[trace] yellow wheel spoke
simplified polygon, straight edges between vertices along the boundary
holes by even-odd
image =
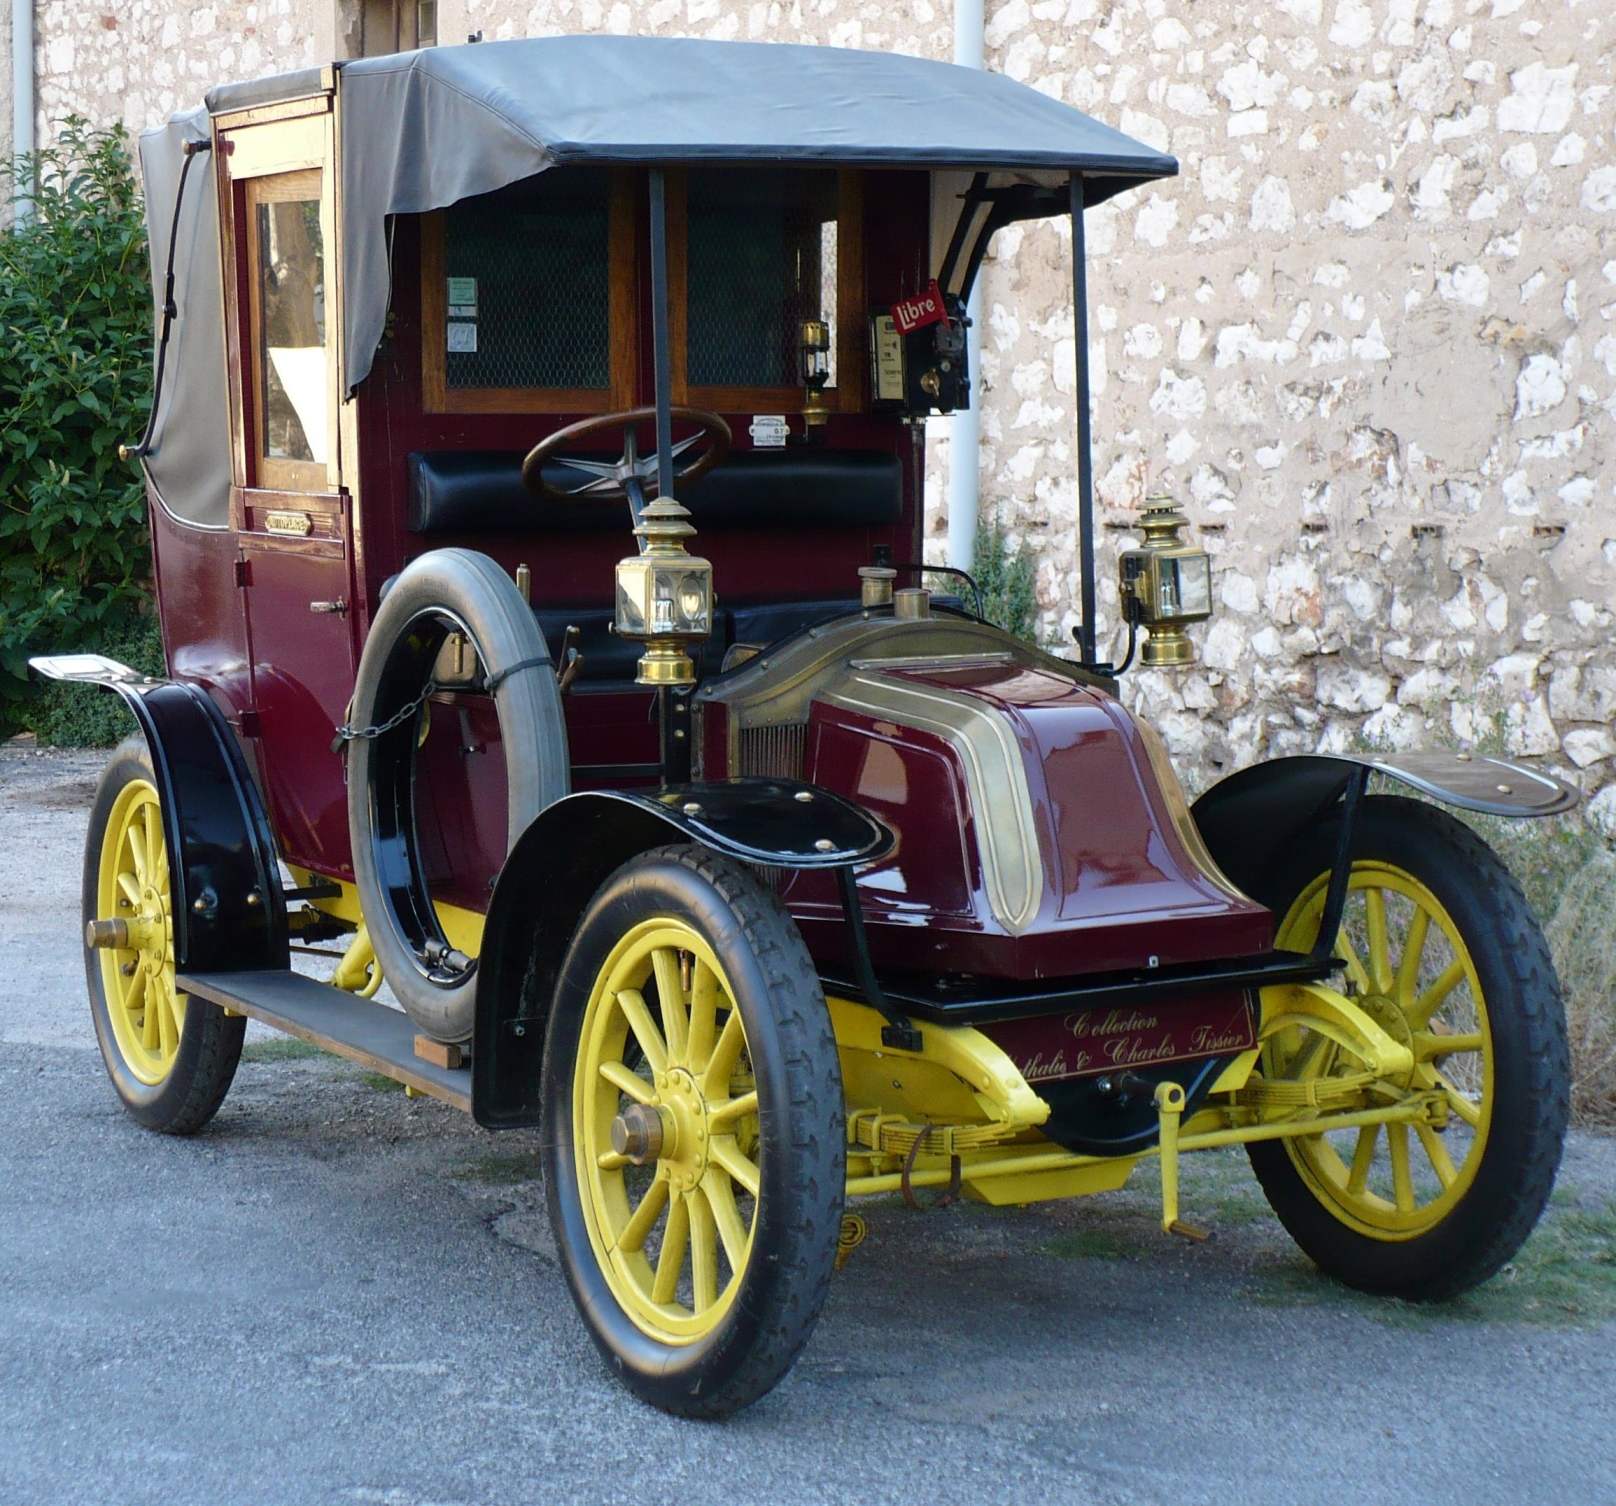
[[[144,834],[143,830],[132,821],[127,832],[127,839],[136,876],[144,884],[148,879],[148,865]]]
[[[681,1193],[672,1200],[655,1273],[651,1296],[654,1303],[665,1304],[673,1302],[684,1263],[685,1251],[689,1242],[690,1221],[688,1199]]]
[[[688,1036],[686,1047],[688,1064],[694,1072],[703,1069],[710,1059],[715,1040],[716,1024],[717,981],[715,973],[699,956],[694,962]]]
[[[693,1191],[686,1199],[689,1211],[692,1278],[692,1311],[698,1315],[717,1301],[717,1242],[715,1222],[711,1205],[705,1196]]]
[[[1391,987],[1392,977],[1389,955],[1386,908],[1384,891],[1376,886],[1364,890],[1368,937],[1370,974],[1376,991],[1383,991]]]
[[[153,998],[150,984],[144,982],[144,974],[137,975],[142,978],[143,1011],[141,1040],[143,1047],[149,1051],[155,1051],[159,1049],[160,1042],[157,1001]]]
[[[1434,1076],[1437,1083],[1443,1090],[1453,1111],[1473,1129],[1479,1127],[1481,1120],[1481,1108],[1464,1094],[1442,1072],[1436,1072]]]
[[[617,1003],[654,1073],[666,1072],[668,1065],[668,1052],[661,1033],[652,1019],[643,997],[637,990],[625,989],[617,994]]]
[[[1362,1127],[1359,1131],[1347,1185],[1349,1193],[1360,1196],[1367,1187],[1368,1178],[1373,1162],[1380,1126],[1371,1124]]]
[[[1443,1002],[1458,984],[1466,978],[1464,960],[1456,958],[1443,971],[1431,986],[1422,993],[1406,1011],[1409,1025],[1418,1030],[1426,1025]]]
[[[1415,1210],[1415,1198],[1411,1172],[1407,1127],[1406,1123],[1394,1122],[1387,1125],[1387,1131],[1391,1162],[1395,1203],[1399,1212],[1407,1214]]]
[[[742,1152],[732,1139],[722,1138],[711,1142],[710,1159],[755,1197],[760,1189],[760,1173],[757,1165]]]
[[[176,1048],[183,1032],[184,1014],[185,1007],[183,997],[178,995],[170,988],[165,988],[163,996],[164,1006],[173,1020],[173,1040]]]
[[[1369,973],[1360,960],[1344,926],[1337,936],[1334,954],[1344,961],[1349,979],[1361,994],[1374,991]]]
[[[139,1007],[146,988],[146,971],[137,965],[136,970],[122,994],[120,1006],[125,1013],[132,1016]]]
[[[599,1066],[600,1077],[637,1103],[650,1106],[656,1096],[652,1084],[619,1061],[604,1061]]]
[[[734,1198],[733,1186],[724,1175],[710,1169],[702,1183],[731,1271],[738,1272],[744,1267],[748,1232],[742,1220]]]
[[[1414,1042],[1417,1059],[1422,1061],[1437,1060],[1448,1056],[1480,1052],[1485,1044],[1481,1032],[1445,1034],[1430,1032],[1421,1032],[1414,1037]]]
[[[1394,997],[1406,1009],[1413,999],[1430,919],[1428,913],[1422,908],[1416,907],[1407,933],[1405,937],[1393,986]]]
[[[757,1092],[753,1091],[721,1103],[709,1109],[708,1116],[709,1128],[716,1129],[728,1125],[737,1119],[756,1113],[758,1105]]]
[[[744,1031],[738,1009],[732,1009],[729,1013],[704,1073],[702,1085],[703,1092],[708,1099],[728,1094],[729,1086],[745,1042]]]
[[[625,1224],[617,1240],[618,1249],[628,1252],[636,1252],[642,1249],[647,1238],[668,1201],[670,1189],[668,1179],[659,1173],[653,1181],[633,1214]]]
[[[133,873],[125,871],[117,874],[117,884],[120,891],[128,901],[132,908],[139,909],[141,894],[139,882]]]
[[[1417,1121],[1415,1127],[1421,1144],[1444,1189],[1451,1187],[1457,1179],[1458,1173],[1441,1139],[1429,1124]]]
[[[157,989],[154,997],[148,993],[148,1014],[155,1014],[157,1018],[158,1046],[160,1053],[165,1056],[171,1054],[177,1041],[173,1017],[165,991]]]
[[[659,947],[651,954],[669,1061],[677,1063],[686,1060],[689,1025],[678,957],[673,948]]]

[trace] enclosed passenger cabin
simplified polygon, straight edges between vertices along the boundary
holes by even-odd
[[[656,322],[666,312],[667,401],[722,414],[734,437],[728,461],[678,492],[717,584],[711,636],[693,650],[704,679],[741,654],[859,608],[860,566],[921,560],[925,416],[967,400],[969,375],[943,358],[993,230],[1020,217],[1073,213],[1125,187],[1177,170],[1173,161],[1007,80],[912,59],[821,49],[618,38],[564,38],[423,51],[225,88],[142,143],[159,280],[180,178],[169,377],[146,452],[166,647],[174,675],[208,685],[254,759],[286,862],[309,874],[352,878],[342,758],[334,751],[369,623],[391,578],[423,551],[462,546],[486,553],[523,582],[552,653],[579,651],[565,706],[574,789],[654,784],[660,769],[653,692],[634,682],[640,646],[611,635],[614,563],[633,549],[627,508],[579,499],[564,506],[537,500],[521,485],[522,458],[538,440],[580,420],[657,401]],[[475,690],[440,688],[431,696],[416,833],[442,903],[477,912],[506,849],[504,765],[491,699]],[[936,278],[944,295],[938,323],[904,335],[894,306],[922,303]],[[774,768],[708,767],[696,737],[697,775],[787,771],[773,751]]]

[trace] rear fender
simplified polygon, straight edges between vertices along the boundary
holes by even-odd
[[[894,841],[890,831],[855,805],[827,791],[795,781],[745,778],[675,786],[648,793],[603,791],[576,793],[547,807],[517,840],[500,873],[487,916],[479,959],[473,1062],[473,1114],[479,1124],[491,1129],[533,1125],[539,1121],[539,1072],[547,1019],[561,964],[579,920],[596,891],[617,868],[642,852],[670,842],[695,842],[746,864],[794,869],[849,867],[883,857]]]
[[[181,858],[170,864],[176,969],[181,973],[287,968],[289,964],[286,910],[275,843],[265,810],[231,727],[206,691],[197,685],[150,678],[97,654],[30,659],[31,666],[46,678],[98,687],[115,692],[131,710],[150,750],[169,852]]]
[[[1569,785],[1539,771],[1485,755],[1437,751],[1396,753],[1302,755],[1276,759],[1244,769],[1219,782],[1195,801],[1191,811],[1215,860],[1232,881],[1249,894],[1302,830],[1327,816],[1340,799],[1355,768],[1385,775],[1451,807],[1494,816],[1537,817],[1561,813],[1576,804],[1579,796]]]

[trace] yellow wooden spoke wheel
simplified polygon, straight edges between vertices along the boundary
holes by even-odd
[[[190,1134],[210,1120],[229,1088],[239,1057],[246,1020],[226,1017],[215,1005],[177,993],[171,865],[156,778],[143,739],[131,739],[116,750],[99,784],[91,812],[84,863],[83,890],[87,981],[93,1019],[106,1070],[127,1111],[146,1127],[166,1133]]]
[[[1272,1206],[1298,1243],[1321,1267],[1352,1285],[1415,1299],[1448,1297],[1482,1282],[1512,1256],[1535,1224],[1552,1188],[1569,1112],[1569,1056],[1559,986],[1540,930],[1509,870],[1474,833],[1436,806],[1377,795],[1363,802],[1354,844],[1348,899],[1333,953],[1346,964],[1341,986],[1384,1032],[1411,1050],[1412,1067],[1395,1077],[1376,1078],[1350,1050],[1303,1026],[1286,1026],[1264,1040],[1262,1070],[1266,1078],[1317,1084],[1319,1101],[1368,1107],[1417,1100],[1429,1110],[1410,1122],[1324,1132],[1251,1145],[1250,1158]],[[1333,820],[1300,833],[1286,863],[1257,895],[1276,912],[1276,946],[1305,952],[1318,935],[1338,833]]]
[[[647,920],[627,931],[601,970],[586,1010],[574,1087],[574,1144],[590,1236],[616,1298],[635,1323],[662,1343],[681,1344],[709,1333],[732,1304],[752,1253],[761,1170],[745,1146],[756,1141],[758,1097],[751,1073],[744,1025],[713,949],[690,925],[672,918]]]
[[[763,1395],[786,1372],[816,1322],[835,1262],[845,1176],[845,1130],[835,1043],[814,967],[789,916],[774,895],[738,866],[698,847],[657,848],[625,864],[597,893],[576,930],[561,972],[546,1034],[542,1140],[547,1194],[559,1252],[582,1317],[615,1370],[645,1400],[683,1416],[723,1416]]]
[[[1416,877],[1389,863],[1368,860],[1355,863],[1336,952],[1347,964],[1348,985],[1356,1003],[1395,1039],[1411,1048],[1415,1064],[1408,1080],[1387,1086],[1405,1092],[1441,1091],[1448,1107],[1448,1122],[1376,1125],[1284,1142],[1292,1161],[1328,1208],[1348,1226],[1371,1237],[1406,1240],[1436,1225],[1469,1190],[1485,1150],[1492,1107],[1493,1048],[1485,999],[1473,960],[1456,925],[1431,890]],[[1323,1036],[1292,1028],[1267,1045],[1264,1070],[1276,1077],[1318,1081],[1362,1072],[1362,1062]],[[1322,873],[1299,895],[1277,929],[1277,947],[1308,951],[1317,935],[1329,879]]]
[[[96,909],[123,945],[97,947],[102,978],[114,1038],[130,1073],[146,1085],[161,1083],[174,1066],[185,1021],[186,999],[176,992],[169,864],[156,788],[146,779],[131,779],[118,791],[101,845]]]

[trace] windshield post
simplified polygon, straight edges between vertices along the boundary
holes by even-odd
[[[658,464],[657,496],[671,499],[673,494],[673,468],[670,396],[671,382],[669,345],[666,234],[665,176],[662,168],[650,168],[650,216],[651,288],[656,419],[656,444]]]
[[[1072,173],[1069,184],[1072,239],[1072,264],[1077,427],[1078,503],[1078,525],[1080,560],[1081,624],[1080,657],[1086,666],[1097,663],[1096,587],[1095,578],[1089,367],[1083,174]]]

